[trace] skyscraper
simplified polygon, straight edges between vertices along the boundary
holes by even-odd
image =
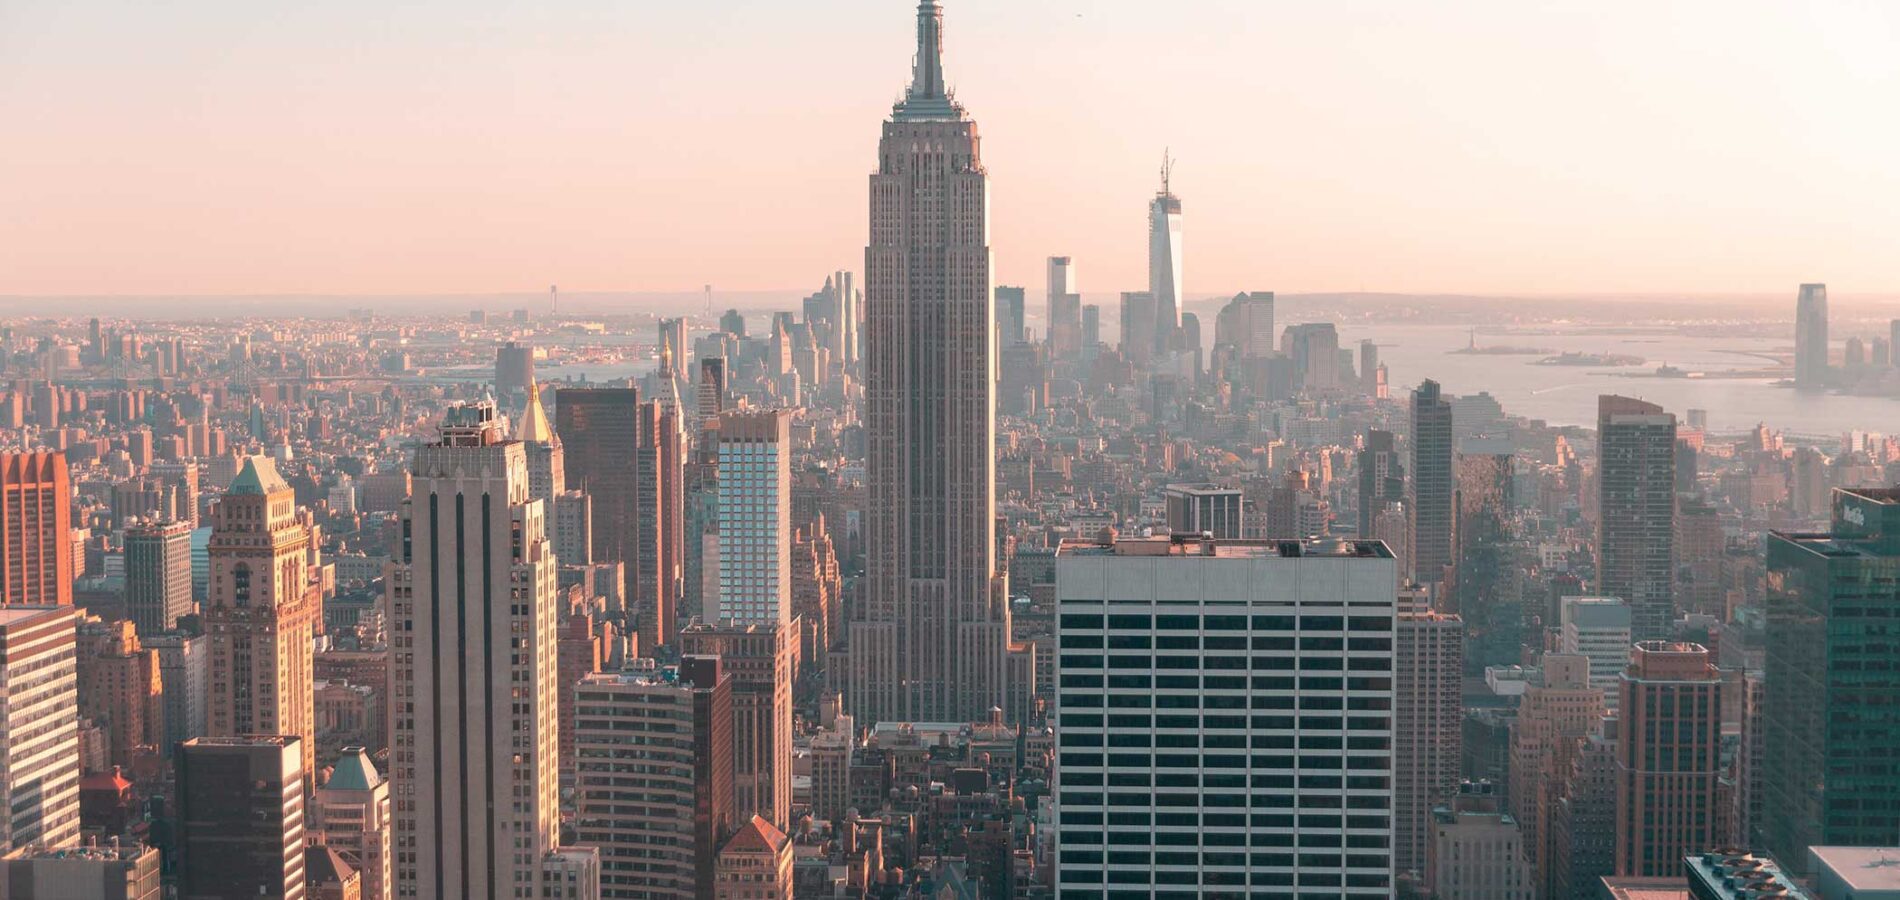
[[[758,814],[779,827],[789,827],[792,790],[792,671],[798,640],[790,628],[774,623],[688,625],[679,635],[682,655],[718,658],[721,672],[731,676],[732,739],[735,747],[732,771],[733,805],[736,822]]]
[[[1657,405],[1625,397],[1606,395],[1599,397],[1599,490],[1597,548],[1600,595],[1624,599],[1631,607],[1632,638],[1637,641],[1667,639],[1674,616],[1675,467],[1676,427],[1675,417]]]
[[[307,753],[298,755],[302,766],[313,766],[317,735],[314,714],[314,642],[321,611],[320,585],[312,579],[308,561],[312,528],[297,512],[294,491],[279,475],[268,457],[250,457],[214,510],[210,548],[211,580],[203,619],[211,641],[211,691],[206,724],[212,736],[279,735],[301,738]]]
[[[878,171],[870,177],[871,217],[866,259],[867,374],[866,379],[867,573],[862,614],[848,636],[847,702],[860,720],[981,720],[989,708],[1004,706],[1010,628],[1008,603],[994,563],[994,417],[990,253],[988,241],[987,176],[981,162],[976,124],[946,90],[942,62],[942,9],[934,0],[918,6],[918,49],[911,86],[883,126]]]
[[[1629,604],[1617,598],[1566,597],[1561,600],[1560,614],[1559,649],[1561,653],[1585,657],[1589,660],[1590,684],[1603,691],[1606,711],[1613,715],[1618,711],[1620,700],[1620,680],[1629,663],[1632,642]]]
[[[538,387],[531,379],[526,389],[527,403],[515,428],[514,438],[524,445],[529,467],[530,497],[551,506],[555,498],[566,491],[565,456],[561,438],[550,425]]]
[[[1826,288],[1825,284],[1801,284],[1799,291],[1796,313],[1796,326],[1795,383],[1803,387],[1818,387],[1827,385],[1830,380],[1829,327]]]
[[[126,611],[141,637],[149,637],[175,628],[179,617],[190,614],[193,608],[190,548],[191,524],[182,521],[146,524],[127,528],[124,539]]]
[[[1018,286],[1000,286],[995,287],[998,342],[1003,348],[1025,341],[1025,288]]]
[[[790,627],[790,499],[791,413],[783,409],[759,412],[733,412],[720,415],[716,434],[718,478],[718,591],[705,615],[709,621]]]
[[[1391,432],[1374,429],[1367,432],[1363,448],[1357,453],[1358,483],[1358,518],[1356,534],[1362,539],[1372,538],[1376,519],[1387,507],[1404,502],[1405,486],[1405,469]],[[1392,548],[1402,553],[1405,548]]]
[[[163,696],[163,718],[164,740],[160,749],[167,758],[172,757],[178,744],[207,732],[207,711],[210,679],[209,636],[172,632],[141,639],[141,644],[157,653]]]
[[[79,748],[75,609],[70,606],[10,606],[0,607],[0,854],[34,843],[67,848],[79,840],[80,818],[78,787],[81,771]]]
[[[1218,539],[1238,539],[1243,537],[1242,530],[1244,499],[1242,490],[1214,484],[1184,484],[1169,484],[1163,490],[1167,525],[1172,534],[1195,535],[1209,534]]]
[[[306,743],[294,736],[199,737],[186,742],[175,758],[180,896],[189,900],[301,900],[306,896],[305,837]]]
[[[1182,891],[1185,896],[1226,896],[1242,885],[1276,896],[1392,897],[1394,563],[1381,544],[1365,542],[1208,541],[1196,538],[1063,543],[1056,556],[1062,766],[1056,771],[1057,891]]]
[[[1274,293],[1269,291],[1236,294],[1217,314],[1215,322],[1215,347],[1231,347],[1235,353],[1242,358],[1271,356],[1275,350]]]
[[[390,627],[398,642],[393,655],[392,784],[395,806],[395,882],[398,896],[424,898],[545,897],[548,867],[563,860],[556,852],[558,737],[556,614],[556,567],[542,503],[529,497],[526,454],[520,443],[504,439],[494,409],[485,405],[452,408],[444,417],[440,441],[415,450],[413,495],[400,511],[404,550],[389,566]]]
[[[641,405],[637,412],[639,441],[633,459],[636,504],[634,558],[628,561],[628,579],[634,583],[629,592],[638,609],[638,631],[642,647],[654,648],[671,643],[677,630],[676,616],[682,570],[684,509],[684,438],[677,412],[656,400]]]
[[[1047,259],[1047,338],[1053,358],[1061,359],[1074,355],[1082,348],[1081,323],[1081,297],[1076,281],[1076,270],[1072,258],[1067,256],[1052,256]]]
[[[630,388],[561,389],[556,392],[556,427],[564,448],[567,483],[591,495],[593,503],[593,550],[596,561],[625,563],[631,581],[637,557],[638,490],[632,458],[640,438],[638,390]]]
[[[1415,580],[1423,585],[1443,581],[1445,568],[1451,564],[1453,548],[1453,503],[1455,491],[1453,417],[1450,403],[1442,397],[1438,383],[1425,379],[1413,393],[1411,420],[1412,527],[1411,532],[1412,548],[1408,560]]]
[[[71,489],[67,463],[64,453],[42,452],[0,454],[0,591],[0,605],[72,605]]]
[[[1585,737],[1597,728],[1603,717],[1602,693],[1590,684],[1587,658],[1546,653],[1540,683],[1532,683],[1519,703],[1517,720],[1510,725],[1511,744],[1508,789],[1509,807],[1523,829],[1527,857],[1538,884],[1546,880],[1552,861],[1549,822],[1557,794]]]
[[[1767,645],[1763,726],[1762,814],[1756,826],[1771,854],[1805,871],[1808,847],[1824,845],[1891,846],[1900,828],[1900,771],[1891,760],[1900,742],[1900,716],[1892,702],[1900,693],[1900,671],[1893,666],[1893,611],[1900,606],[1900,489],[1837,489],[1830,534],[1770,534],[1767,551]]]
[[[1154,304],[1154,325],[1150,336],[1157,356],[1176,349],[1176,335],[1183,296],[1182,257],[1182,207],[1180,199],[1171,192],[1172,160],[1164,155],[1160,189],[1150,202],[1148,213],[1149,237],[1149,292]]]
[[[1156,341],[1154,331],[1157,315],[1155,311],[1155,299],[1152,292],[1121,292],[1120,305],[1121,352],[1125,358],[1138,365],[1145,365],[1156,357],[1154,347]]]
[[[510,340],[497,348],[495,368],[495,385],[498,395],[515,396],[532,390],[534,383],[534,348]]]
[[[1283,332],[1282,341],[1292,362],[1294,376],[1302,390],[1315,392],[1336,390],[1342,387],[1339,339],[1336,326],[1331,322],[1292,324]]]
[[[722,673],[718,659],[683,657],[677,678],[668,681],[660,672],[612,672],[587,675],[577,687],[577,838],[601,852],[602,900],[688,900],[711,897],[716,849],[734,831],[731,679]]]
[[[1394,868],[1399,873],[1423,871],[1426,863],[1427,841],[1433,810],[1456,794],[1459,784],[1462,742],[1462,696],[1464,624],[1458,616],[1433,611],[1416,592],[1408,592],[1400,597],[1394,643],[1394,721],[1393,792]]]
[[[1722,838],[1717,827],[1721,819],[1716,800],[1722,741],[1721,676],[1712,663],[1707,649],[1697,644],[1644,641],[1634,645],[1630,666],[1622,680],[1617,762],[1616,874],[1627,876],[1669,876],[1681,871],[1683,857],[1713,849]]]

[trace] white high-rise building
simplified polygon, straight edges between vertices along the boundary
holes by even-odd
[[[1161,187],[1149,205],[1149,292],[1152,296],[1155,308],[1154,349],[1157,354],[1165,354],[1176,349],[1176,338],[1180,323],[1180,308],[1183,298],[1182,253],[1182,207],[1180,199],[1170,191],[1172,160],[1164,158]]]
[[[718,473],[718,593],[710,598],[707,619],[714,622],[790,626],[790,410],[769,410],[761,412],[727,412],[719,416],[716,437]]]
[[[558,854],[557,742],[556,564],[542,500],[532,499],[525,447],[505,438],[492,405],[451,408],[444,418],[440,442],[416,450],[412,494],[401,510],[402,555],[389,566],[393,670],[392,789],[395,800],[394,876],[398,898],[537,898],[559,893],[548,872],[575,863],[573,853]]]
[[[1276,896],[1385,897],[1393,896],[1395,561],[1382,543],[1324,539],[1302,545],[1276,541],[1223,541],[1195,538],[1064,543],[1056,557],[1060,762],[1056,785],[1057,892],[1098,897],[1105,890],[1224,896],[1247,890]]]
[[[1620,676],[1628,668],[1633,644],[1630,606],[1620,598],[1582,597],[1566,597],[1560,603],[1560,653],[1568,655],[1582,656],[1589,660],[1589,679],[1591,687],[1604,691],[1604,708],[1613,716],[1618,710]]]
[[[75,606],[5,606],[0,608],[0,854],[32,844],[61,848],[77,844],[80,830],[78,782],[80,778]]]
[[[988,187],[976,124],[947,91],[942,64],[942,10],[936,0],[923,0],[917,11],[918,50],[910,88],[883,125],[877,172],[870,176],[870,232],[866,255],[866,569],[864,600],[847,636],[845,701],[860,721],[977,721],[1008,702],[1010,619],[1006,586],[995,565],[993,297],[987,209]]]

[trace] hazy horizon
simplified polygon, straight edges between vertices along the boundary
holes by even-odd
[[[1900,293],[1899,123],[1879,113],[1900,91],[1900,9],[1875,2],[1615,5],[1186,2],[1163,9],[1131,0],[1066,4],[947,0],[947,73],[981,127],[992,186],[995,281],[1039,287],[1044,256],[1075,256],[1085,292],[1108,294],[1145,285],[1144,210],[1165,147],[1180,159],[1173,183],[1186,208],[1186,283],[1305,293],[1787,296],[1803,281],[1827,281],[1835,297]],[[380,295],[490,293],[493,285],[620,285],[638,291],[815,289],[828,268],[862,267],[866,186],[881,120],[908,77],[915,4],[867,0],[671,5],[341,2],[297,9],[207,0],[158,6],[90,0],[24,0],[0,7],[0,117],[26,126],[0,145],[0,296]]]

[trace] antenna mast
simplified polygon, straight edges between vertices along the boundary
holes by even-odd
[[[1175,161],[1168,149],[1164,147],[1164,156],[1161,171],[1161,193],[1165,195],[1171,193],[1170,185],[1172,168]]]

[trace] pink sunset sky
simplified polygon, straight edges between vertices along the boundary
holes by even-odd
[[[1174,184],[1184,203],[1189,292],[1358,290],[1468,293],[1791,292],[1799,281],[1826,281],[1839,292],[1900,292],[1900,5],[1887,0],[1825,2],[1482,0],[946,0],[947,73],[985,137],[997,282],[1040,286],[1045,255],[1074,255],[1085,291],[1137,289],[1145,284],[1145,207],[1165,147],[1179,159]],[[909,74],[915,6],[906,0],[600,0],[263,3],[232,0],[3,0],[0,24],[0,294],[403,293],[564,289],[652,291],[815,287],[831,268],[862,268],[867,186],[880,125]]]

